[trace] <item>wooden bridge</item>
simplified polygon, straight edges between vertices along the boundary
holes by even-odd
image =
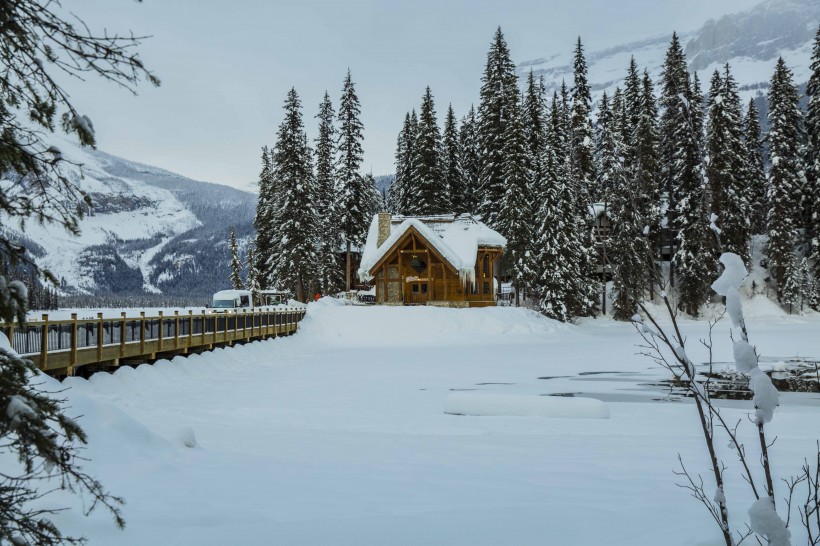
[[[86,367],[84,371],[105,369],[125,364],[135,364],[192,352],[200,352],[222,346],[295,333],[305,313],[304,309],[276,307],[229,314],[206,313],[196,314],[181,314],[177,311],[167,315],[160,311],[157,316],[146,316],[142,311],[139,317],[127,317],[124,311],[119,318],[103,318],[103,313],[98,313],[96,319],[78,319],[74,312],[69,320],[50,320],[47,314],[42,315],[42,321],[30,321],[23,327],[5,324],[0,326],[0,330],[6,335],[15,351],[34,362],[41,370],[57,376],[75,375],[80,367]]]

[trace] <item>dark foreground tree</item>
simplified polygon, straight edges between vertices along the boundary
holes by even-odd
[[[17,0],[0,4],[0,171],[5,182],[0,189],[0,209],[7,223],[17,223],[22,231],[28,219],[61,227],[73,234],[79,233],[79,221],[92,202],[78,184],[77,169],[64,160],[60,150],[47,141],[58,125],[67,133],[75,136],[82,146],[95,146],[93,122],[77,110],[59,80],[67,75],[82,78],[97,76],[132,91],[143,78],[158,86],[160,81],[145,68],[136,53],[141,37],[93,32],[79,18],[67,22],[59,0]],[[5,408],[0,417],[0,451],[5,459],[15,459],[18,465],[6,464],[0,478],[0,539],[3,543],[48,545],[79,543],[80,539],[63,535],[50,518],[58,511],[37,500],[61,487],[82,496],[88,513],[100,504],[110,511],[117,526],[125,526],[119,508],[123,500],[109,495],[100,483],[84,472],[78,462],[79,446],[88,440],[79,425],[65,415],[62,403],[38,387],[38,370],[27,360],[6,349],[0,348],[0,407]],[[0,277],[0,316],[8,323],[25,321],[27,293],[22,283]],[[5,229],[0,237],[0,255],[9,262],[34,264],[24,255],[24,249],[10,240]]]

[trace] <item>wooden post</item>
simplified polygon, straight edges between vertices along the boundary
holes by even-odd
[[[70,364],[67,369],[67,375],[72,376],[74,375],[74,366],[77,361],[77,348],[78,336],[77,313],[72,313],[71,318],[72,324],[70,344]]]
[[[102,361],[103,333],[103,315],[102,311],[97,313],[98,321],[97,344],[97,361],[100,362]]]
[[[49,329],[48,320],[49,322],[48,314],[43,314],[42,316],[43,326],[41,342],[41,353],[40,364],[39,368],[42,370],[47,370],[48,344],[48,335]]]
[[[192,345],[193,327],[193,313],[192,309],[189,309],[189,328],[188,341],[188,345],[189,349]],[[203,332],[203,342],[204,340],[204,330]],[[204,324],[203,326],[203,331],[204,329]]]
[[[163,350],[163,311],[161,310],[157,312],[159,317],[158,324],[158,352]]]
[[[121,331],[120,352],[120,357],[125,357],[126,337],[126,331],[127,325],[126,316],[126,312],[121,312],[122,327]]]
[[[140,355],[145,354],[145,341],[146,336],[145,323],[145,312],[141,310],[140,315]]]
[[[174,313],[175,319],[175,326],[174,347],[175,349],[179,348],[179,328],[180,324],[179,317],[179,311],[175,309]]]

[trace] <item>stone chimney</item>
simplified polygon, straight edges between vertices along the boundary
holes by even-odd
[[[379,212],[378,215],[378,230],[377,247],[380,247],[384,242],[390,236],[391,232],[391,223],[392,217],[389,212]]]

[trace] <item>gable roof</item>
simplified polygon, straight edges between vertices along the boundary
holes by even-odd
[[[503,236],[468,214],[458,216],[447,215],[420,217],[395,216],[391,218],[391,235],[378,247],[378,215],[374,216],[369,229],[359,271],[360,280],[367,281],[373,278],[372,270],[392,249],[407,232],[412,228],[451,266],[458,272],[462,282],[471,281],[475,279],[475,263],[479,247],[505,247],[507,242]]]

